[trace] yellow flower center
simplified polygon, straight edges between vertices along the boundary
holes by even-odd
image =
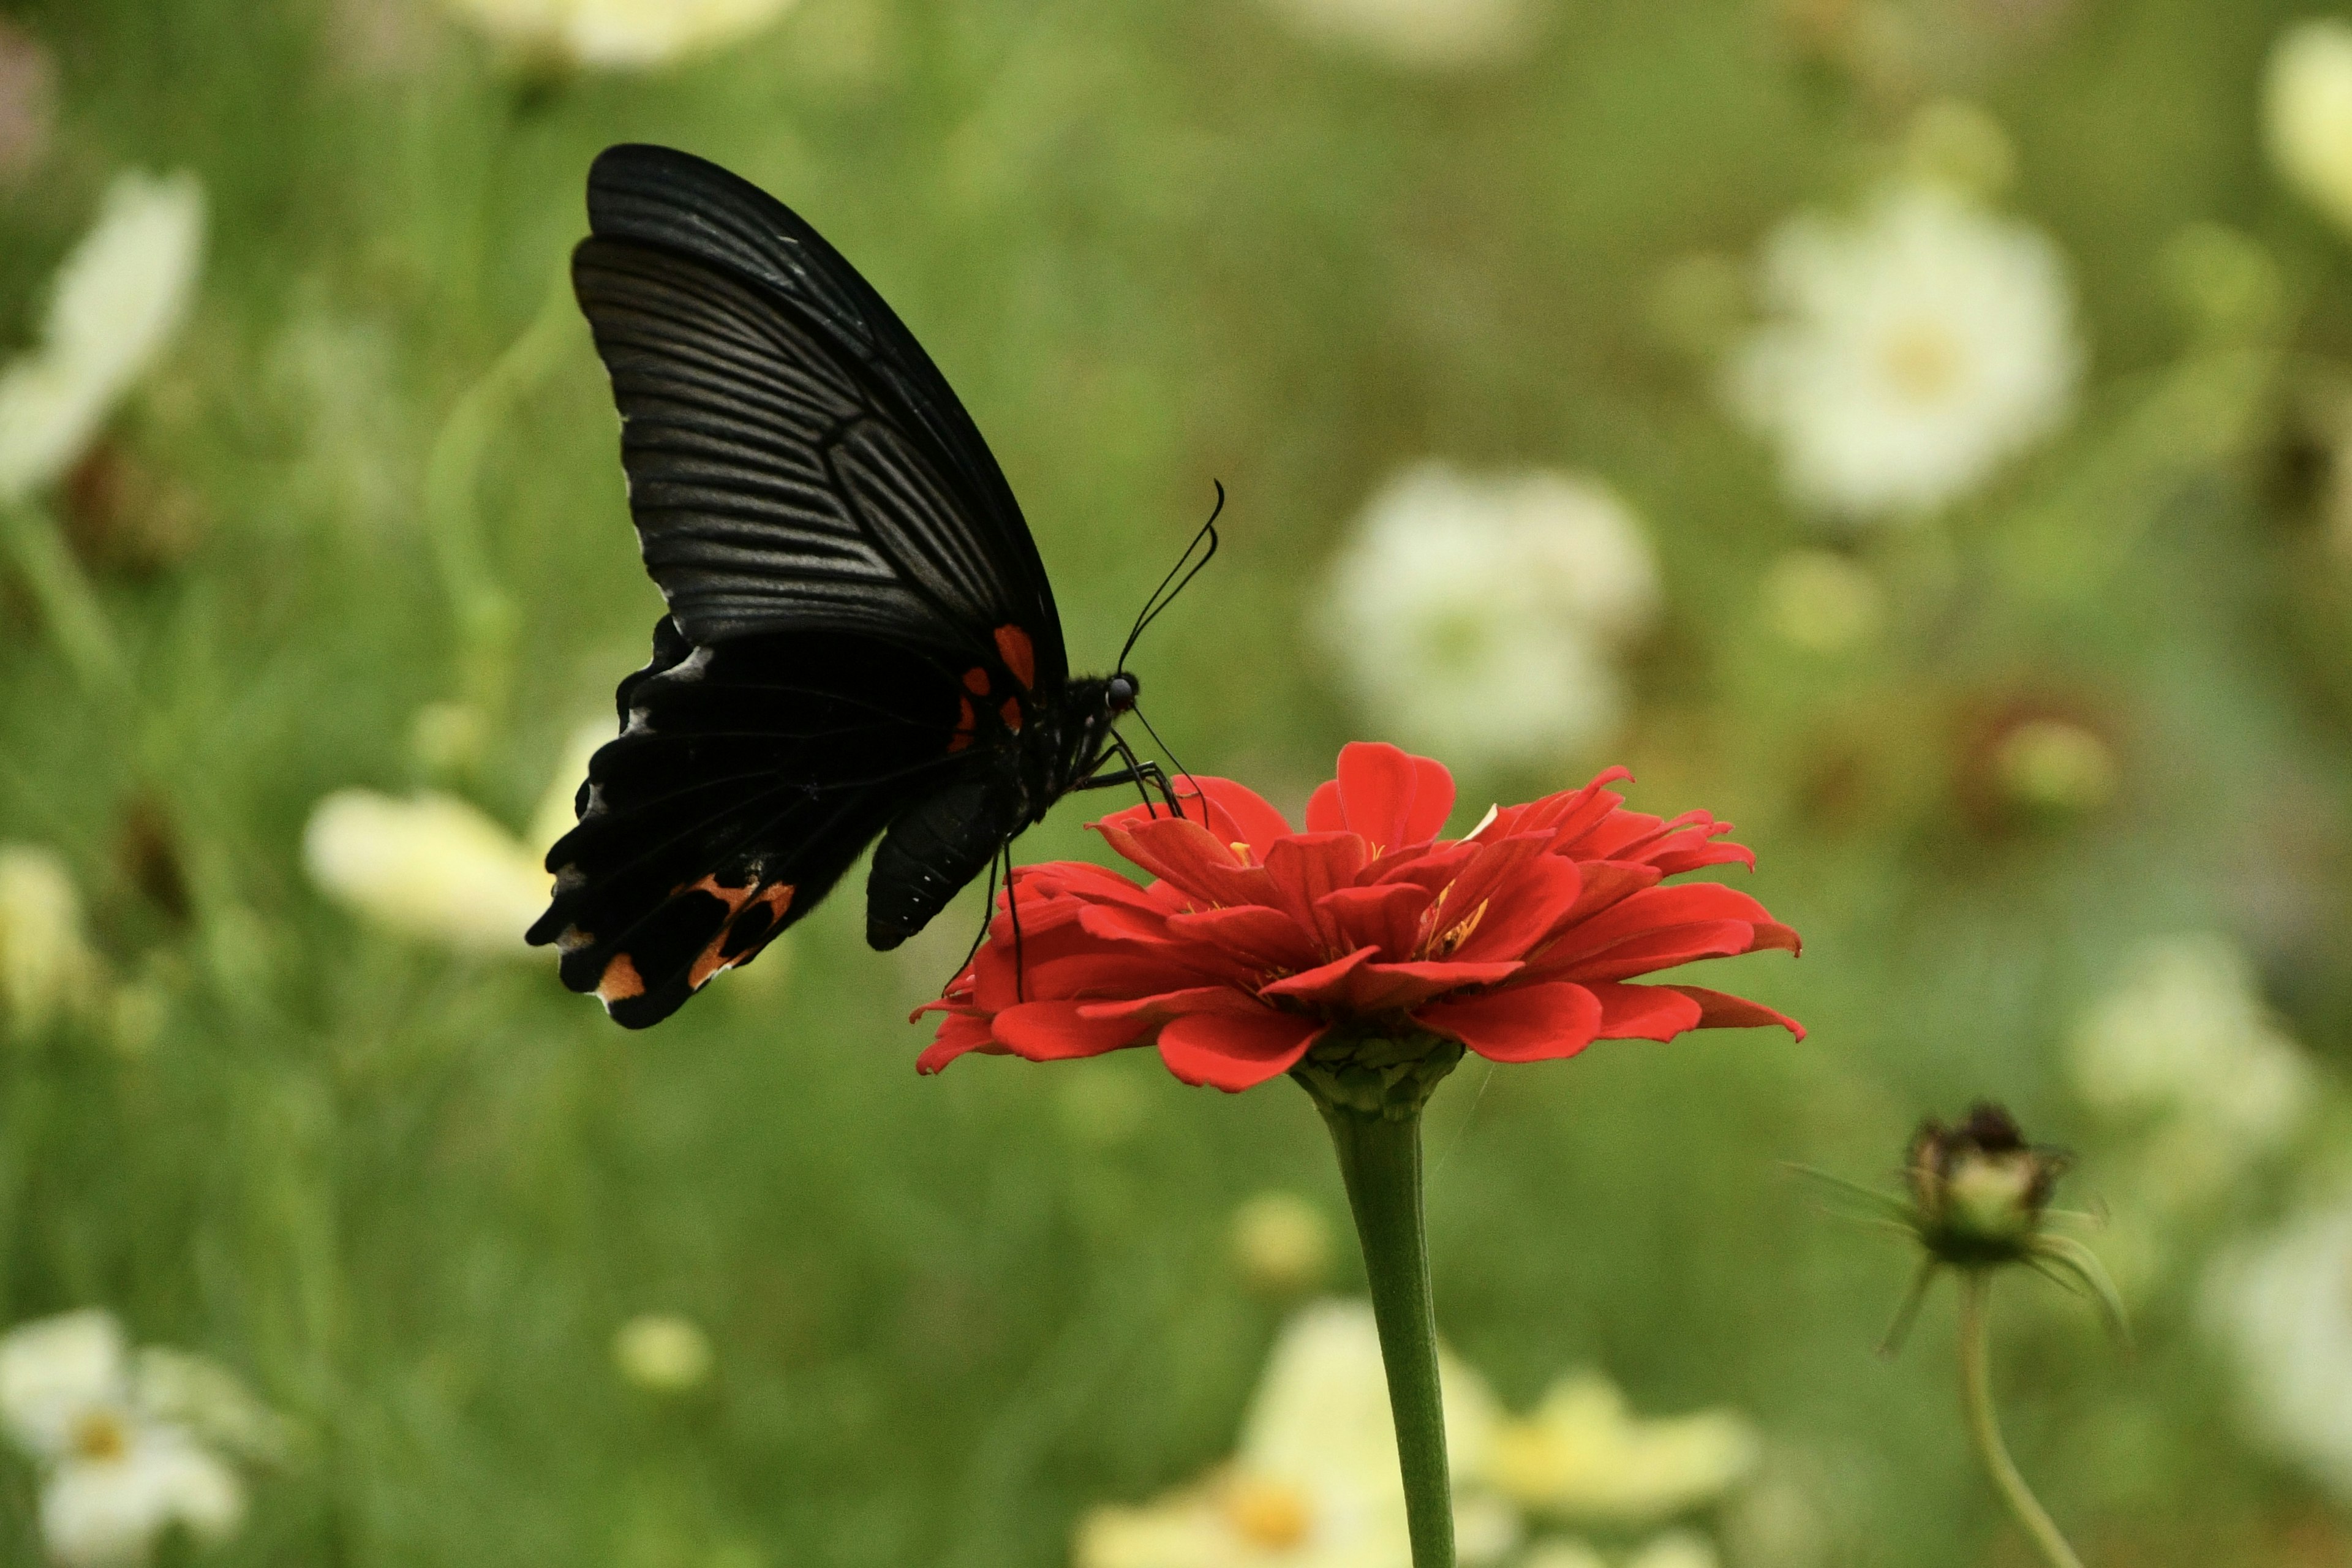
[[[100,1463],[120,1461],[127,1455],[131,1435],[126,1425],[118,1413],[109,1410],[93,1410],[83,1415],[74,1425],[68,1444],[76,1457],[85,1461]]]
[[[1296,1487],[1281,1481],[1257,1478],[1236,1478],[1226,1486],[1223,1501],[1227,1521],[1236,1533],[1255,1546],[1278,1551],[1293,1548],[1304,1542],[1313,1521],[1308,1501]]]
[[[1931,404],[1948,395],[1958,380],[1963,362],[1963,347],[1943,323],[1922,321],[1906,324],[1890,337],[1884,348],[1882,363],[1886,376],[1899,395],[1916,403]]]

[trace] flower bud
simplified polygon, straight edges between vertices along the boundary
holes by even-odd
[[[2063,1153],[2028,1144],[2012,1118],[1999,1106],[1979,1102],[1958,1126],[1948,1127],[1933,1118],[1923,1123],[1912,1142],[1908,1171],[1921,1240],[1941,1261],[1973,1266],[2009,1261],[2022,1256],[2039,1230],[2056,1181],[2069,1162]]]

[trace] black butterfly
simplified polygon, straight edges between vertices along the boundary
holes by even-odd
[[[867,892],[867,941],[886,950],[910,937],[1067,791],[1121,783],[1168,784],[1156,764],[1139,762],[1113,729],[1139,691],[1132,674],[1072,679],[1051,588],[1016,501],[979,432],[929,358],[880,298],[804,221],[762,192],[715,165],[668,148],[623,144],[598,157],[587,183],[591,235],[574,252],[572,275],[623,416],[622,455],[644,560],[670,612],[655,627],[651,660],[617,688],[621,735],[595,753],[576,803],[579,824],[549,852],[554,898],[527,940],[559,946],[562,979],[634,1028],[659,1022],[717,973],[742,963],[824,898],[878,833]]]

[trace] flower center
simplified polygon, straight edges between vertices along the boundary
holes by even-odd
[[[1308,1500],[1297,1487],[1278,1480],[1247,1477],[1234,1479],[1225,1489],[1223,1502],[1225,1518],[1236,1534],[1255,1546],[1278,1551],[1293,1548],[1305,1542],[1313,1521]]]
[[[1482,900],[1463,920],[1434,936],[1428,945],[1427,957],[1440,961],[1449,957],[1467,941],[1482,921],[1490,901]]]
[[[1942,322],[1921,320],[1905,324],[1892,334],[1883,348],[1882,367],[1898,395],[1916,404],[1931,404],[1950,395],[1959,380],[1964,358],[1962,345]]]
[[[109,1463],[121,1460],[128,1452],[130,1435],[126,1424],[119,1414],[111,1410],[97,1409],[85,1413],[75,1422],[69,1436],[69,1448],[78,1458],[93,1463]]]

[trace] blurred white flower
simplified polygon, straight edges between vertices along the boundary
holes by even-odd
[[[2089,1105],[2111,1117],[2190,1123],[2200,1142],[2224,1141],[2231,1152],[2253,1152],[2273,1146],[2297,1127],[2318,1089],[2314,1070],[2303,1049],[2276,1022],[2264,1003],[2252,963],[2233,942],[2215,935],[2190,935],[2147,942],[2130,957],[2118,982],[2086,1012],[2070,1039],[2069,1066],[2077,1091]]]
[[[35,1037],[65,1014],[98,1003],[103,970],[87,938],[81,897],[62,858],[47,848],[24,845],[0,845],[0,1015],[11,1037]]]
[[[1375,494],[1333,570],[1320,631],[1365,706],[1402,741],[1463,761],[1539,762],[1595,746],[1621,724],[1627,698],[1614,656],[1652,625],[1658,610],[1660,583],[1653,552],[1637,520],[1617,498],[1593,481],[1545,470],[1475,478],[1433,461],[1403,471]]]
[[[1636,1526],[1659,1521],[1716,1501],[1754,1472],[1761,1458],[1761,1441],[1748,1419],[1727,1409],[1654,1421],[1634,1417],[1615,1385],[1596,1373],[1582,1373],[1556,1382],[1530,1418],[1505,1424],[1496,1434],[1490,1478],[1498,1490],[1530,1510],[1565,1519]]]
[[[2208,1323],[2228,1350],[2239,1373],[2246,1417],[2281,1454],[2300,1465],[2344,1502],[2352,1503],[2352,1195],[2294,1216],[2272,1235],[2224,1255],[2211,1268],[2204,1298]]]
[[[1231,1224],[1234,1258],[1244,1279],[1255,1289],[1277,1296],[1300,1294],[1323,1283],[1334,1262],[1332,1226],[1321,1207],[1297,1193],[1270,1190],[1255,1195],[1237,1206]]]
[[[1270,0],[1276,10],[1298,33],[1317,41],[1360,49],[1411,68],[1448,69],[1490,63],[1519,53],[1531,39],[1533,28],[1528,0]]]
[[[692,1320],[672,1313],[646,1313],[627,1321],[615,1333],[612,1350],[615,1364],[625,1381],[651,1393],[674,1394],[690,1391],[708,1380],[713,1362],[712,1347],[705,1331]]]
[[[2352,231],[2352,24],[2337,18],[2309,18],[2288,26],[2275,41],[2269,58],[2263,103],[2264,134],[2269,154],[2282,178],[2338,226]]]
[[[97,225],[66,259],[56,280],[38,346],[0,371],[0,503],[16,500],[54,482],[81,457],[120,400],[163,350],[185,314],[201,262],[205,224],[205,193],[192,174],[160,177],[128,173],[117,178],[105,195]]]
[[[56,1561],[77,1567],[142,1563],[157,1536],[176,1522],[204,1540],[229,1535],[242,1518],[245,1495],[233,1469],[200,1440],[191,1417],[220,1405],[227,1389],[247,1408],[249,1422],[271,1421],[226,1373],[196,1358],[171,1354],[131,1361],[118,1322],[103,1310],[85,1310],[25,1324],[0,1337],[0,1426],[42,1469],[39,1520],[45,1542]]]
[[[1371,1312],[1364,1303],[1321,1302],[1303,1310],[1284,1327],[1245,1420],[1239,1451],[1229,1464],[1197,1484],[1140,1508],[1099,1508],[1080,1521],[1073,1549],[1073,1568],[1409,1568],[1411,1549],[1385,1378]],[[1517,1521],[1501,1501],[1480,1490],[1496,1406],[1481,1380],[1449,1357],[1441,1358],[1448,1442],[1455,1478],[1459,1544],[1464,1563],[1492,1562],[1517,1543]]]
[[[362,915],[404,935],[479,953],[521,958],[530,954],[522,934],[545,909],[553,884],[537,852],[468,802],[430,791],[401,799],[362,790],[346,790],[328,796],[316,806],[304,832],[305,867],[322,891]]]
[[[724,47],[755,32],[790,9],[793,0],[446,0],[452,9],[497,42],[524,55],[600,68],[648,68]]]
[[[1805,215],[1785,224],[1768,240],[1762,261],[1762,291],[1774,315],[1733,358],[1728,384],[1734,407],[1780,447],[1785,485],[1801,505],[1849,521],[1927,513],[1963,494],[2006,460],[2060,426],[2070,413],[2083,361],[2065,265],[2055,246],[2037,229],[1986,213],[1939,184],[1918,183],[1887,189],[1856,222]]]

